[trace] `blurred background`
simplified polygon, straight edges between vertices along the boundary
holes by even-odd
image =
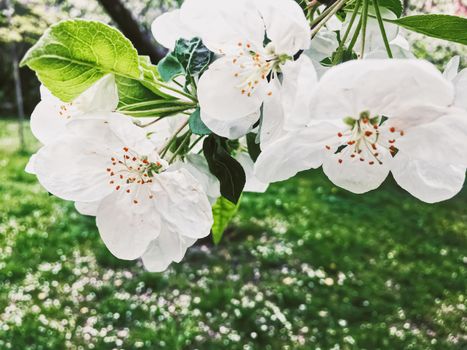
[[[150,55],[154,63],[165,53],[153,40],[149,30],[151,22],[161,13],[177,6],[183,1],[159,0],[0,0],[0,349],[304,349],[327,350],[352,349],[467,349],[467,189],[446,203],[430,205],[417,201],[389,180],[377,191],[357,196],[333,186],[319,170],[304,173],[289,181],[273,185],[265,195],[246,194],[239,212],[220,245],[214,246],[206,239],[189,251],[184,261],[161,274],[146,273],[139,262],[125,262],[115,259],[101,242],[93,219],[79,215],[71,204],[50,196],[23,169],[29,157],[39,146],[29,132],[28,117],[39,100],[39,84],[33,72],[25,68],[18,69],[18,62],[49,25],[66,18],[97,19],[118,27],[135,45],[140,53]],[[457,53],[467,63],[467,48],[415,34],[407,34],[417,56],[428,59],[441,67]],[[410,1],[405,1],[405,13],[441,13],[467,16],[467,0]]]

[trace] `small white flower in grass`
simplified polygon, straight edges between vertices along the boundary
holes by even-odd
[[[117,108],[118,102],[118,94],[114,76],[110,74],[104,77],[90,87],[73,101],[68,103],[62,101],[53,95],[45,86],[41,85],[40,89],[41,95],[41,100],[32,113],[30,124],[33,135],[43,144],[47,144],[55,139],[65,132],[66,124],[70,121],[74,119],[98,112],[112,112]]]
[[[300,171],[321,166],[328,177],[337,185],[355,193],[363,193],[377,188],[391,171],[399,185],[416,197],[427,202],[435,202],[451,198],[463,187],[467,162],[467,112],[455,105],[456,97],[453,85],[441,75],[433,65],[421,60],[368,60],[344,63],[328,71],[319,83],[310,103],[308,127],[287,134],[264,149],[258,159],[256,166],[257,175],[263,180],[276,181],[287,179]]]
[[[153,143],[147,139],[145,130],[134,125],[131,119],[114,113],[108,120],[75,120],[68,124],[69,134],[45,146],[36,155],[35,170],[41,184],[51,193],[64,199],[88,203],[90,207],[94,206],[97,225],[102,238],[109,249],[117,258],[132,260],[142,256],[149,269],[156,271],[164,269],[172,261],[180,261],[187,248],[197,239],[208,235],[212,224],[212,216],[210,204],[198,181],[185,169],[174,169],[156,153]],[[164,254],[156,254],[158,248]]]
[[[286,63],[295,64],[294,57],[299,51],[308,48],[310,43],[310,30],[306,19],[300,7],[293,0],[260,0],[248,1],[206,0],[187,0],[180,9],[161,16],[153,24],[152,30],[157,40],[168,47],[173,47],[176,38],[181,37],[187,38],[199,36],[210,50],[221,56],[201,77],[198,86],[198,93],[201,109],[201,117],[205,124],[221,136],[236,138],[244,135],[259,118],[260,107],[273,93],[271,86],[277,80],[279,73],[288,74],[282,69]],[[167,27],[170,18],[172,25]]]

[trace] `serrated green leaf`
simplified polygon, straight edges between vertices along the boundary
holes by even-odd
[[[105,75],[109,73],[128,78],[137,79],[141,77],[137,52],[129,40],[124,37],[119,31],[101,22],[76,19],[62,21],[49,28],[39,40],[26,54],[20,65],[26,65],[36,72],[39,79],[54,95],[64,101],[71,101]]]
[[[170,53],[159,62],[158,66],[158,70],[161,76],[162,80],[166,82],[170,81],[176,77],[185,74],[185,69],[179,61],[176,56]]]
[[[200,135],[208,135],[212,133],[211,131],[204,123],[201,119],[200,114],[200,108],[198,107],[191,115],[189,118],[189,127],[193,134]]]
[[[196,75],[201,73],[207,68],[213,57],[213,53],[205,46],[200,38],[194,38],[190,40],[182,39],[177,40],[176,45],[174,49],[173,54],[183,66],[188,74],[192,75]]]
[[[225,139],[212,134],[204,140],[203,147],[203,151],[211,172],[220,182],[220,189],[222,196],[234,203],[237,203],[245,185],[246,179],[245,173],[240,163],[232,157],[227,150],[228,148],[226,139]]]
[[[467,18],[448,15],[436,14],[428,14],[424,15],[417,15],[404,17],[394,20],[385,20],[398,25],[410,30],[432,37],[442,39],[467,45]]]
[[[230,222],[237,212],[240,204],[240,200],[236,205],[225,198],[221,196],[217,200],[212,209],[214,220],[213,224],[212,229],[213,240],[216,245],[221,241],[223,234]]]

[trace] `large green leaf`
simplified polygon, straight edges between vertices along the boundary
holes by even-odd
[[[438,14],[429,14],[425,15],[417,15],[404,17],[394,20],[385,20],[398,25],[410,30],[436,38],[442,39],[467,45],[467,18]]]
[[[231,220],[239,209],[240,201],[236,204],[233,203],[221,196],[217,200],[212,209],[213,212],[214,222],[212,229],[213,240],[215,244],[218,244],[221,240],[224,232]]]
[[[173,53],[169,53],[160,61],[158,65],[158,69],[161,75],[162,80],[166,82],[173,80],[176,77],[185,74],[185,70],[182,65],[174,55]]]
[[[39,40],[26,54],[20,65],[27,65],[36,72],[39,79],[54,95],[65,101],[71,101],[105,75],[111,72],[117,76],[133,79],[140,79],[142,74],[139,65],[137,52],[129,40],[124,37],[119,31],[101,22],[76,19],[59,22],[49,28]]]
[[[220,192],[225,198],[234,203],[237,203],[245,185],[246,179],[245,173],[241,164],[232,157],[228,151],[227,140],[212,134],[205,139],[203,145],[203,151],[211,172],[220,182]]]

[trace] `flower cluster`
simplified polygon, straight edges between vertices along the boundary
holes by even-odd
[[[390,172],[400,186],[419,199],[431,203],[451,198],[463,187],[467,164],[467,70],[459,72],[459,58],[453,58],[443,75],[430,63],[415,58],[395,22],[396,12],[365,0],[339,0],[326,6],[311,0],[304,9],[294,0],[186,0],[179,9],[163,14],[154,21],[152,30],[156,40],[171,51],[157,67],[144,63],[143,57],[138,58],[139,79],[127,66],[125,73],[115,64],[109,70],[96,58],[96,64],[106,74],[66,103],[54,96],[63,86],[43,74],[42,100],[31,117],[31,129],[44,146],[31,159],[28,168],[49,192],[64,199],[74,201],[79,212],[95,217],[103,241],[115,256],[130,260],[140,258],[150,271],[163,271],[172,261],[179,262],[195,240],[208,236],[214,221],[218,231],[225,229],[225,218],[233,216],[242,191],[264,192],[270,182],[285,180],[306,169],[321,167],[333,184],[355,193],[363,193],[378,188]],[[38,50],[26,57],[29,66],[41,70],[34,65]]]

